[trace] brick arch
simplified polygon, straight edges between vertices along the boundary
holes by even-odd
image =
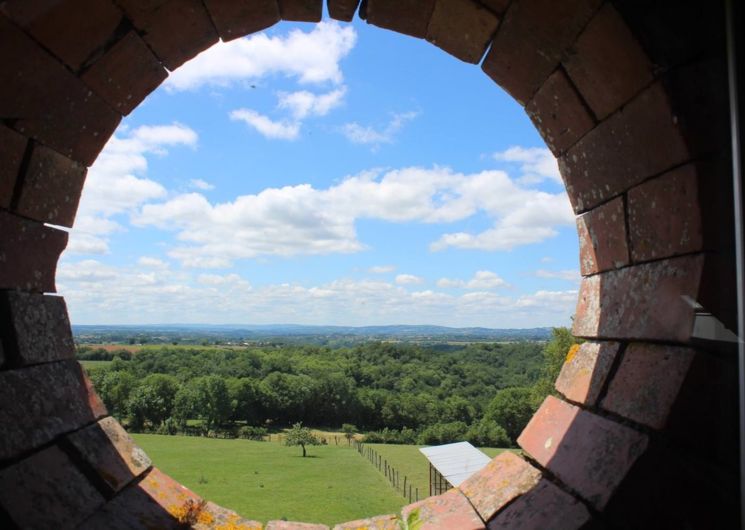
[[[734,527],[737,516],[737,391],[732,351],[698,332],[706,311],[734,330],[732,219],[721,10],[708,1],[638,2],[631,0],[364,0],[358,12],[372,24],[427,40],[461,60],[477,64],[522,105],[558,159],[577,219],[582,279],[573,333],[588,340],[566,360],[556,386],[559,396],[547,398],[518,440],[525,456],[504,454],[459,488],[403,509],[431,528],[683,528]],[[322,0],[0,0],[0,430],[0,527],[173,528],[198,497],[155,468],[106,411],[76,361],[64,300],[54,295],[56,262],[68,239],[65,232],[48,225],[72,226],[86,171],[121,120],[174,69],[220,39],[228,40],[269,27],[280,20],[319,21]],[[195,524],[203,529],[229,524],[259,527],[209,502]],[[331,17],[349,21],[358,11],[359,0],[327,0]],[[397,528],[392,515],[363,523],[376,528]],[[270,528],[302,528],[275,521]]]

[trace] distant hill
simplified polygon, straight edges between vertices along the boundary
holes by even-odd
[[[549,340],[552,328],[503,329],[476,327],[460,328],[426,325],[343,326],[323,326],[288,324],[251,325],[163,324],[148,325],[72,325],[77,342],[89,343],[98,342],[133,342],[164,343],[176,341],[180,343],[218,342],[245,342],[268,341],[326,343],[330,341],[357,342],[368,340],[386,340],[408,342],[436,342],[459,341],[467,342],[537,340]]]

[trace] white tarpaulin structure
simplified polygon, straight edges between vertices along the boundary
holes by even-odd
[[[456,487],[472,475],[487,465],[492,459],[466,441],[437,446],[420,448],[420,450],[430,462],[430,495],[436,495],[452,487]]]

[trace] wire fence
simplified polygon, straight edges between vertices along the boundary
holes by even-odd
[[[403,497],[408,499],[409,503],[419,501],[419,496],[418,487],[414,487],[408,477],[404,473],[402,481],[402,476],[396,468],[388,463],[387,459],[383,458],[375,449],[366,446],[362,443],[356,440],[355,446],[359,454],[364,457],[383,474],[395,491],[401,494]]]

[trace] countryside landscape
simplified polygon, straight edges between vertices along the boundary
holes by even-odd
[[[369,329],[271,326],[267,329],[231,327],[221,334],[216,326],[75,326],[77,355],[112,415],[119,419],[158,467],[200,495],[241,514],[259,520],[283,519],[332,524],[376,514],[398,512],[402,506],[429,495],[428,462],[417,448],[467,440],[491,457],[505,450],[516,450],[515,439],[548,392],[574,339],[566,328],[521,330],[458,329],[410,326]]]

